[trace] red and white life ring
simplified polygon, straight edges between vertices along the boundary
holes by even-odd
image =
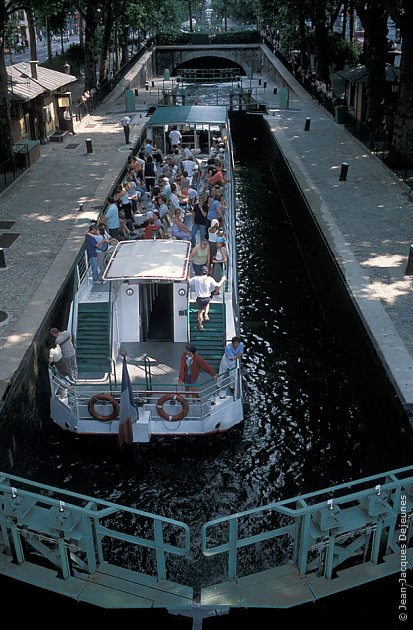
[[[95,395],[91,397],[88,403],[88,410],[91,416],[98,420],[103,421],[108,421],[112,420],[118,416],[119,412],[119,403],[109,394],[100,393]],[[111,403],[112,407],[112,411],[110,414],[106,415],[99,414],[95,409],[95,405],[103,402],[105,403],[107,402]]]
[[[189,405],[187,401],[184,397],[179,394],[169,393],[171,394],[166,394],[159,399],[157,403],[157,409],[159,416],[165,420],[170,421],[179,421],[183,419],[187,414],[189,410]],[[163,407],[165,403],[170,400],[178,402],[181,406],[181,411],[173,415],[168,415],[165,411]]]

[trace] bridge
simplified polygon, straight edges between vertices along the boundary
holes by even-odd
[[[248,76],[251,72],[255,74],[261,72],[262,66],[262,48],[260,43],[250,44],[211,44],[201,45],[171,46],[156,46],[155,55],[155,74],[162,76],[164,69],[169,68],[172,76],[179,75],[182,70],[186,68],[238,68],[240,76]]]
[[[196,624],[210,613],[223,614],[233,607],[289,608],[394,574],[405,574],[413,565],[412,532],[413,508],[413,465],[212,520],[202,526],[201,537],[183,522],[45,485],[0,472],[0,574],[41,587],[77,600],[106,608],[165,608],[174,613],[193,617]],[[193,564],[197,551],[201,551],[202,576],[209,576],[197,592],[185,577],[185,563]],[[220,571],[226,566],[226,577],[218,583],[214,578],[214,560],[220,556]]]

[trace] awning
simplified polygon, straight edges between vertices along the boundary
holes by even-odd
[[[341,71],[337,71],[337,74],[341,77],[351,82],[356,83],[363,83],[367,81],[368,75],[368,71],[366,65],[361,65],[355,67],[346,69]],[[390,64],[386,64],[386,81],[391,82],[396,82],[400,80],[400,69]]]
[[[158,106],[148,122],[148,126],[158,126],[178,124],[219,124],[224,125],[227,121],[227,108],[222,106]]]
[[[126,241],[118,243],[102,277],[106,280],[158,280],[181,281],[187,278],[191,245],[190,241],[184,241],[160,239]]]

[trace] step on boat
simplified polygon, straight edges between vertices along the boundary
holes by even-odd
[[[239,331],[234,194],[233,181],[233,158],[227,108],[203,106],[179,107],[158,107],[146,125],[146,136],[155,142],[165,156],[168,152],[168,130],[175,124],[182,133],[182,144],[189,147],[197,158],[201,174],[200,187],[206,180],[206,164],[215,137],[223,145],[221,155],[226,169],[224,230],[228,257],[225,269],[226,281],[210,304],[209,320],[204,322],[202,331],[198,326],[196,298],[188,281],[192,273],[190,262],[191,241],[173,239],[165,229],[165,238],[118,242],[105,268],[102,284],[93,284],[84,253],[76,266],[74,295],[68,326],[75,346],[78,371],[76,382],[68,382],[53,366],[49,367],[51,394],[51,418],[63,429],[79,434],[118,435],[126,413],[130,429],[130,442],[146,443],[156,436],[200,436],[223,432],[243,421],[243,397],[240,361],[235,361],[233,369],[214,380],[207,372],[201,372],[195,392],[177,383],[181,358],[188,345],[195,346],[197,353],[218,373],[225,346]]]

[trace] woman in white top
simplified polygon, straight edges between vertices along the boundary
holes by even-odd
[[[225,245],[224,238],[220,236],[217,237],[216,246],[217,248],[216,253],[212,260],[213,264],[213,270],[211,275],[218,283],[224,274],[224,264],[226,264],[228,259],[227,255],[227,251]],[[219,289],[216,289],[215,293],[219,294]]]

